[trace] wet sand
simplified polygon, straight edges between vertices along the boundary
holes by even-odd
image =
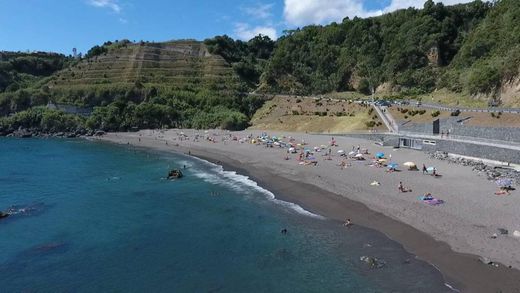
[[[310,211],[341,222],[348,217],[356,224],[377,230],[403,245],[405,249],[439,268],[448,283],[465,292],[520,292],[520,271],[506,267],[519,267],[520,239],[501,235],[496,239],[489,238],[499,227],[513,229],[515,224],[520,224],[517,213],[519,205],[518,195],[514,193],[508,197],[497,197],[492,195],[496,188],[493,183],[476,175],[470,168],[431,160],[423,153],[410,150],[394,150],[377,146],[371,142],[348,138],[335,138],[340,146],[334,149],[333,160],[327,161],[318,156],[318,167],[298,165],[293,154],[288,161],[283,159],[286,154],[284,150],[234,141],[223,142],[218,135],[213,136],[217,142],[180,140],[178,129],[163,133],[144,131],[137,133],[125,133],[109,134],[100,139],[116,143],[127,144],[159,150],[186,153],[221,164],[226,168],[249,176],[263,187],[271,191],[280,199],[298,204]],[[409,160],[430,165],[434,164],[443,176],[439,179],[417,172],[407,171],[388,173],[383,169],[367,166],[369,160],[362,163],[354,162],[343,171],[336,165],[339,161],[336,150],[344,149],[348,152],[353,145],[368,147],[371,153],[382,151],[393,155],[393,160],[401,164]],[[418,201],[416,197],[427,191],[446,201],[444,205],[432,207]],[[330,138],[326,136],[299,134],[285,134],[304,139],[312,146],[326,143]],[[478,262],[478,254],[488,257],[493,261],[503,263],[496,267]],[[415,192],[399,193],[396,188],[399,180]],[[380,182],[381,186],[369,186],[373,180]],[[250,131],[231,134],[242,137]],[[196,131],[183,130],[189,137]]]

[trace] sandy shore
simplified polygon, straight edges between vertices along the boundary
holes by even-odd
[[[477,176],[470,168],[429,159],[426,154],[417,151],[376,146],[373,142],[336,136],[337,147],[332,147],[332,160],[325,160],[321,153],[316,153],[317,166],[299,164],[297,160],[298,154],[289,154],[289,160],[285,160],[286,150],[276,147],[272,148],[229,140],[229,133],[213,131],[206,134],[213,138],[214,142],[204,139],[205,133],[193,130],[181,130],[190,139],[181,139],[179,130],[170,130],[163,132],[144,131],[133,133],[111,133],[100,138],[105,141],[169,151],[188,153],[214,162],[218,161],[226,167],[250,176],[262,186],[272,191],[281,199],[296,203],[313,212],[340,221],[350,217],[357,224],[378,230],[402,244],[406,250],[438,267],[449,283],[466,292],[520,292],[520,271],[507,267],[520,268],[520,239],[510,236],[514,230],[520,230],[520,192],[514,191],[510,196],[495,196],[496,185],[482,177]],[[385,168],[370,166],[371,160],[350,162],[351,165],[342,170],[338,165],[341,159],[336,150],[342,149],[348,152],[357,145],[368,149],[370,153],[383,152],[404,169],[403,162],[413,161],[420,165],[435,166],[442,177],[435,178],[418,171],[385,172]],[[269,135],[292,136],[299,142],[303,139],[312,147],[330,143],[331,138],[327,136],[292,133],[270,132]],[[429,191],[436,197],[446,201],[443,205],[431,206],[419,201],[417,197]],[[250,134],[259,135],[260,131],[231,132],[231,136],[242,138]],[[479,255],[501,264],[496,267],[478,262]],[[401,193],[397,188],[400,181],[413,192]],[[509,235],[500,235],[498,228],[509,229]],[[369,185],[374,181],[379,181],[379,186]],[[198,141],[194,140],[195,134],[201,135]],[[499,235],[495,240],[490,237],[495,233]]]

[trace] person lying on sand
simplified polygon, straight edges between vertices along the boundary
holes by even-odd
[[[345,227],[351,227],[353,225],[350,218],[346,219],[346,220],[344,224]]]
[[[509,189],[501,187],[496,193],[495,191],[495,195],[508,195],[510,194]]]
[[[428,192],[429,193],[425,193],[423,197],[423,200],[433,200],[433,198],[432,194]]]

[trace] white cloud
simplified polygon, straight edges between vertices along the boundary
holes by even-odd
[[[284,0],[284,16],[287,24],[299,26],[309,24],[324,24],[333,21],[340,21],[347,16],[351,17],[355,16],[366,17],[377,15],[383,13],[380,11],[367,11],[364,9],[362,0]]]
[[[248,15],[258,19],[268,19],[272,17],[273,16],[272,11],[274,4],[272,3],[268,4],[258,3],[255,5],[247,7],[243,7],[242,10],[244,12]]]
[[[270,26],[259,26],[251,27],[247,24],[243,23],[237,23],[236,25],[235,23],[235,28],[234,33],[237,38],[244,40],[249,40],[260,34],[263,35],[267,36],[273,40],[277,39],[277,32],[275,28]]]
[[[426,0],[394,0],[386,7],[382,10],[366,10],[362,3],[375,0],[284,0],[284,17],[287,24],[295,26],[299,26],[311,24],[326,24],[333,21],[340,22],[346,17],[368,17],[380,15],[387,12],[410,7],[422,8]],[[450,5],[470,2],[474,0],[443,0],[435,2],[442,2],[446,5]]]
[[[116,0],[88,0],[87,3],[95,7],[106,8],[108,8],[112,10],[116,13],[120,13],[121,11],[121,7],[117,2]]]

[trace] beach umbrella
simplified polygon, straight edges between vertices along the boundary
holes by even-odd
[[[380,152],[379,152],[375,154],[375,157],[378,158],[382,158],[386,155],[384,153]]]
[[[408,167],[409,170],[412,170],[417,169],[417,165],[413,162],[405,162],[403,165],[407,167]]]
[[[416,167],[416,164],[413,162],[405,162],[403,165],[410,168]]]
[[[293,147],[291,147],[288,149],[290,153],[296,153],[297,152],[295,148]]]
[[[356,154],[356,152],[354,151],[352,151],[347,154],[351,156]]]
[[[498,186],[503,187],[508,187],[512,185],[513,181],[510,179],[506,178],[503,178],[499,179],[495,181]]]
[[[398,164],[396,163],[390,163],[386,166],[390,169],[396,169],[398,166]]]
[[[328,148],[326,147],[328,146],[324,145],[319,146],[323,149]]]
[[[356,154],[355,156],[356,158],[360,158],[364,156],[361,154]]]
[[[343,154],[346,152],[343,150],[338,150],[337,153],[339,154]]]
[[[428,167],[427,169],[427,173],[428,171],[429,173],[434,171],[435,167],[431,166],[433,167]]]
[[[278,142],[274,142],[273,145],[278,146],[282,145]]]

